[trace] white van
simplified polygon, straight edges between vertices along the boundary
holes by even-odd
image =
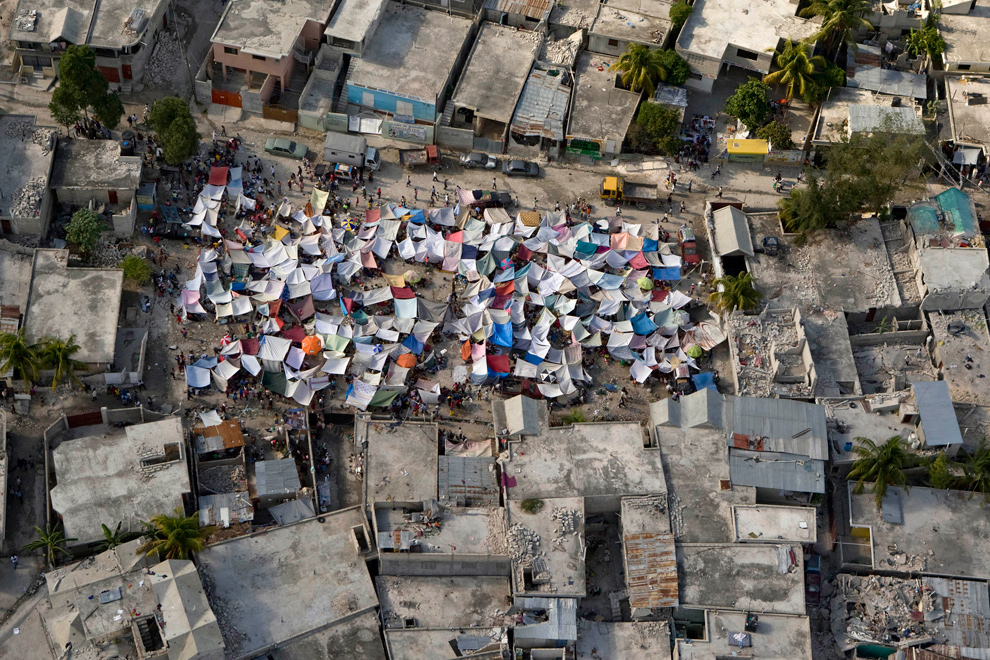
[[[378,171],[381,166],[381,156],[375,147],[368,147],[366,153],[364,161],[364,166],[369,170],[374,171]]]
[[[354,167],[365,167],[373,171],[378,170],[381,164],[381,155],[374,147],[368,147],[366,137],[340,133],[330,132],[327,136],[323,153],[323,159],[326,163],[333,164],[339,163]]]

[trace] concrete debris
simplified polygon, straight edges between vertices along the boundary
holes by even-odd
[[[541,549],[541,539],[539,534],[521,524],[518,523],[511,526],[508,531],[508,546],[510,557],[524,562],[531,561],[535,558],[542,555]]]
[[[206,468],[199,471],[199,483],[205,489],[215,493],[231,493],[246,490],[246,476],[243,466],[219,466]]]
[[[19,189],[14,193],[11,204],[10,213],[11,217],[26,218],[35,217],[39,215],[41,207],[47,187],[45,177],[34,177],[29,180]]]
[[[175,35],[168,31],[158,33],[156,46],[145,69],[144,80],[145,85],[158,85],[170,83],[175,72],[182,61],[182,44]]]
[[[838,576],[837,589],[831,604],[831,626],[840,649],[847,651],[862,643],[872,643],[905,647],[934,642],[944,643],[946,639],[943,624],[945,613],[942,607],[942,597],[920,580],[903,580],[898,578],[878,576],[858,576],[842,574]]]
[[[575,510],[560,508],[554,508],[551,514],[551,519],[557,522],[555,533],[557,538],[570,534],[576,533],[581,513]]]
[[[573,67],[581,45],[581,31],[578,31],[566,39],[558,40],[553,40],[549,38],[543,43],[539,58],[542,61],[559,65],[571,68]]]

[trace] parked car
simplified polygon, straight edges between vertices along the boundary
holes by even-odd
[[[498,160],[493,156],[478,152],[474,152],[461,156],[460,162],[463,167],[481,169],[493,169],[498,165]]]
[[[681,255],[685,265],[694,265],[700,263],[700,256],[697,245],[695,236],[692,229],[688,227],[681,227],[678,231],[678,239]]]
[[[540,168],[538,164],[528,161],[514,160],[503,161],[502,168],[502,174],[509,176],[519,176],[538,177],[540,173]]]
[[[304,145],[282,138],[269,138],[265,143],[264,151],[274,155],[283,156],[296,159],[303,159],[307,156],[308,148]]]

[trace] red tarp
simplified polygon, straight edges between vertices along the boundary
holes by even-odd
[[[282,337],[297,343],[301,343],[305,338],[307,336],[304,329],[299,326],[294,326],[281,332]]]
[[[226,186],[228,177],[229,167],[211,167],[211,170],[209,180],[209,185],[220,186]]]
[[[487,363],[490,370],[499,373],[509,373],[510,371],[509,355],[486,355]]]
[[[398,299],[412,299],[416,297],[416,296],[412,289],[408,287],[390,287],[393,298]]]
[[[259,340],[255,338],[240,339],[241,355],[257,355],[259,348]]]

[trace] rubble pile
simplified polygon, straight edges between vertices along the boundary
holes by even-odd
[[[34,125],[33,121],[27,120],[20,121],[14,121],[8,122],[5,134],[5,137],[10,139],[19,138],[25,138],[32,129]]]
[[[573,67],[575,61],[581,45],[580,38],[576,39],[573,37],[582,35],[580,30],[567,39],[555,40],[549,38],[543,42],[539,58],[542,61],[569,67]]]
[[[214,493],[229,493],[246,490],[246,476],[243,466],[217,466],[200,470],[199,475],[200,486]]]
[[[9,214],[13,217],[27,218],[37,216],[40,212],[41,206],[46,189],[45,177],[33,177],[19,189],[13,195]]]
[[[905,647],[945,640],[942,622],[945,616],[941,597],[920,580],[904,580],[892,577],[839,575],[836,593],[832,600],[832,629],[839,647],[846,651],[859,643],[873,643]]]
[[[129,254],[129,250],[119,248],[113,237],[109,234],[103,234],[90,255],[90,260],[95,266],[102,267],[116,267],[123,258]]]
[[[508,531],[508,545],[510,557],[523,561],[530,561],[543,554],[540,549],[541,543],[540,535],[518,523],[511,526]]]
[[[149,59],[145,70],[144,81],[145,85],[158,85],[170,83],[175,72],[181,62],[182,54],[182,44],[175,35],[167,31],[159,33],[154,51]]]
[[[872,261],[871,266],[875,276],[876,285],[871,294],[871,300],[878,308],[889,305],[890,301],[899,298],[896,294],[898,289],[885,249],[871,250]]]
[[[570,534],[576,533],[580,517],[579,511],[561,508],[554,508],[551,514],[551,519],[557,522],[555,533],[558,538]]]

